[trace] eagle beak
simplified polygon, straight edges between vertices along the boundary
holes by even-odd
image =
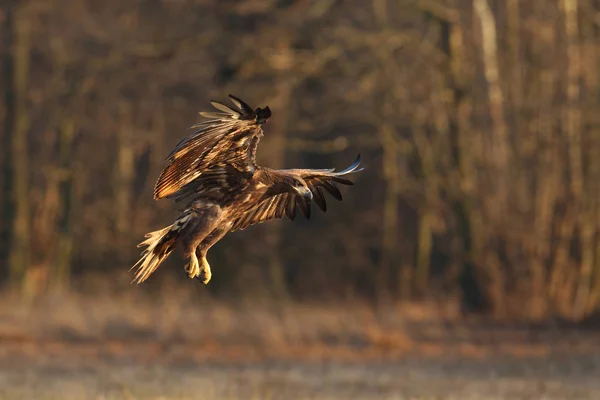
[[[309,189],[306,187],[298,187],[300,188],[296,188],[297,193],[301,196],[308,201],[312,200],[313,196],[313,194],[310,189]]]

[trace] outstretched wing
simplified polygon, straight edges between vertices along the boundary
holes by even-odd
[[[293,221],[296,216],[296,206],[298,206],[306,219],[310,219],[311,213],[311,202],[297,195],[290,193],[283,193],[265,199],[255,208],[235,220],[230,231],[242,230],[252,225],[275,219],[282,219],[284,216]],[[319,208],[325,213],[327,208],[325,193],[326,192],[340,202],[342,199],[342,195],[336,184],[349,185],[353,185],[353,182],[343,176],[352,173],[362,171],[363,168],[358,169],[360,162],[360,155],[358,155],[354,162],[349,167],[342,171],[335,172],[335,169],[323,169],[319,170],[303,169],[293,169],[272,171],[278,174],[288,174],[298,176],[304,179],[313,194],[313,199]]]
[[[154,189],[154,199],[159,199],[175,195],[184,187],[204,174],[210,175],[212,180],[216,176],[224,175],[226,166],[233,167],[242,174],[251,177],[256,169],[255,159],[257,146],[263,134],[262,125],[271,115],[269,108],[253,110],[250,106],[233,95],[228,95],[235,106],[230,107],[215,101],[211,101],[212,105],[221,112],[201,112],[200,115],[211,119],[192,126],[197,130],[179,142],[167,158],[169,165],[162,170]]]

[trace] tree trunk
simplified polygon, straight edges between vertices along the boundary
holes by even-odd
[[[58,221],[58,239],[56,255],[56,259],[54,264],[53,279],[54,284],[57,288],[64,289],[68,287],[71,269],[71,265],[73,245],[73,213],[74,209],[73,198],[73,177],[71,161],[73,144],[75,129],[75,124],[72,120],[68,120],[61,123],[59,142],[59,161],[60,165],[59,194],[60,199]]]
[[[398,152],[393,128],[387,123],[380,127],[380,140],[383,153],[382,162],[382,167],[385,184],[385,191],[382,218],[382,226],[381,259],[378,274],[376,278],[376,284],[378,296],[378,301],[385,302],[389,296],[389,280],[394,266],[392,265],[396,258],[399,235],[398,234],[398,222],[399,218],[398,211],[401,181],[398,166]],[[398,273],[398,289],[407,289],[411,286],[404,285],[402,281],[406,274]],[[401,291],[400,296],[406,298],[410,296],[410,293]]]
[[[118,135],[118,139],[116,179],[115,207],[116,229],[121,238],[129,231],[131,221],[129,215],[132,196],[132,188],[134,173],[134,152],[131,132],[132,126],[131,122],[132,118],[132,108],[128,105],[122,105],[122,112],[123,128]]]
[[[14,213],[14,206],[12,196],[12,138],[15,122],[15,96],[13,84],[14,80],[14,74],[13,55],[11,51],[14,36],[13,27],[13,14],[10,2],[9,2],[0,9],[5,18],[0,31],[2,54],[2,68],[3,74],[0,89],[4,98],[2,118],[4,125],[0,139],[0,228],[0,271],[9,271],[9,259]]]
[[[12,56],[12,68],[8,73],[13,75],[11,84],[13,93],[11,99],[14,104],[10,111],[14,114],[10,118],[12,126],[8,128],[8,134],[13,137],[11,142],[12,160],[12,187],[14,210],[14,217],[12,225],[12,241],[9,258],[9,266],[12,284],[24,285],[25,273],[30,261],[30,208],[28,191],[29,181],[29,157],[27,141],[27,136],[29,125],[29,118],[27,104],[27,94],[29,74],[29,63],[30,43],[29,39],[30,25],[23,8],[15,7],[7,14],[7,22],[12,39],[9,44],[9,50]]]
[[[582,201],[584,186],[581,134],[581,113],[579,101],[580,95],[580,65],[581,59],[579,45],[578,9],[576,0],[561,0],[560,6],[563,13],[566,42],[567,62],[566,91],[566,104],[563,109],[563,122],[568,144],[568,158],[571,198],[576,208],[576,217],[579,221],[579,231],[582,248],[580,271],[574,306],[574,316],[578,318],[582,317],[586,307],[589,295],[592,269],[591,242],[591,236],[584,205]]]
[[[484,73],[487,83],[488,99],[492,124],[492,144],[489,159],[493,166],[492,170],[495,177],[493,187],[495,191],[492,209],[485,210],[496,221],[505,215],[505,207],[507,195],[507,170],[509,153],[505,118],[504,113],[504,94],[501,86],[498,63],[497,37],[496,22],[487,0],[474,0],[474,9],[479,18],[482,38],[482,43]]]
[[[521,25],[520,0],[507,0],[506,5],[508,40],[510,63],[510,84],[509,88],[510,94],[510,99],[513,107],[513,111],[519,111],[523,106],[523,81],[522,77],[524,68],[523,62],[520,55],[521,47],[520,33]],[[521,126],[518,116],[516,116],[516,127]]]

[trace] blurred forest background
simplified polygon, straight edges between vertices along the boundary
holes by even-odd
[[[600,298],[600,0],[168,0],[4,0],[0,2],[0,265],[4,290],[31,300],[52,291],[78,291],[85,279],[121,290],[153,291],[168,279],[218,298],[254,296],[291,300],[380,302],[458,299],[463,310],[533,320],[555,315],[579,320],[596,312]],[[354,176],[355,187],[343,188],[344,201],[329,200],[328,214],[316,212],[310,221],[274,221],[229,235],[208,253],[214,280],[206,287],[186,277],[180,255],[173,255],[145,285],[128,286],[144,234],[169,224],[178,211],[170,201],[153,201],[152,188],[170,150],[210,106],[209,100],[225,100],[230,92],[255,107],[269,105],[273,112],[258,150],[258,162],[273,167],[345,168],[359,152],[367,170]]]

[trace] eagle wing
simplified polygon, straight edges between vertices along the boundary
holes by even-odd
[[[283,193],[264,199],[255,208],[236,219],[233,223],[231,231],[242,230],[252,225],[275,219],[282,219],[284,216],[293,221],[296,216],[296,205],[298,207],[306,219],[310,219],[311,213],[311,202],[298,195],[290,193]],[[303,178],[313,195],[313,199],[319,208],[326,213],[327,206],[324,192],[328,193],[338,201],[342,201],[342,195],[336,184],[349,185],[353,185],[353,182],[342,176],[363,170],[363,168],[358,169],[360,162],[360,155],[358,155],[354,162],[349,167],[342,171],[335,172],[335,169],[300,169],[280,170],[275,172],[282,174],[291,174]]]
[[[163,169],[154,187],[154,196],[156,200],[168,197],[181,195],[180,191],[187,196],[193,192],[200,193],[204,186],[201,181],[196,185],[188,185],[199,178],[206,178],[210,183],[209,187],[214,188],[217,180],[220,185],[228,183],[221,180],[226,178],[228,173],[227,169],[235,168],[238,176],[252,177],[257,167],[255,161],[257,146],[263,134],[262,125],[271,115],[269,108],[253,110],[249,105],[232,95],[228,95],[235,106],[231,107],[215,101],[211,101],[212,105],[221,112],[201,112],[200,115],[211,119],[192,126],[197,129],[190,135],[179,142],[167,158],[169,165]]]

